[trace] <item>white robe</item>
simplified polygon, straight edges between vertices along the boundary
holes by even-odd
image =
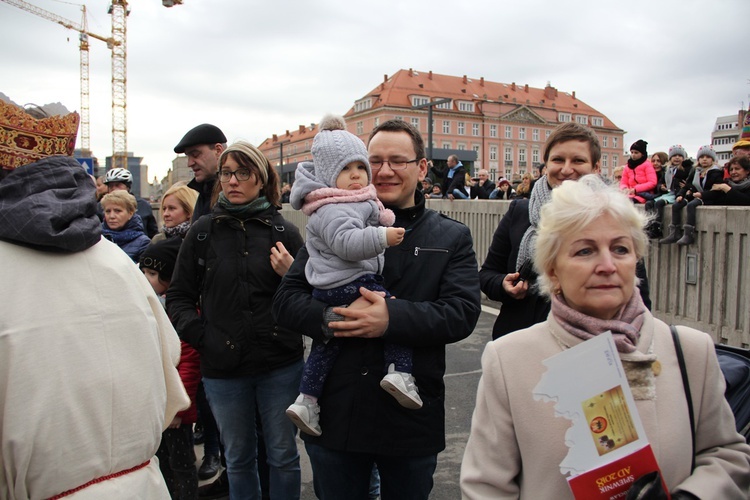
[[[80,486],[92,480],[126,470],[150,460],[148,467],[89,486],[67,498],[170,498],[154,457],[163,431],[177,412],[190,404],[175,367],[180,355],[180,342],[156,295],[136,265],[115,245],[105,239],[83,252],[70,254],[43,252],[0,241],[0,499],[44,499]]]

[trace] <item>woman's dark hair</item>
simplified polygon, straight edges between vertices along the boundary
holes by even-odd
[[[745,170],[745,171],[750,172],[750,158],[743,156],[733,156],[726,165],[727,171],[731,165],[736,164]]]

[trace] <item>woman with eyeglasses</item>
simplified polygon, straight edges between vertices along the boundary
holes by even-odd
[[[211,213],[202,217],[192,225],[182,245],[167,298],[167,309],[180,336],[200,352],[204,387],[224,445],[231,498],[259,499],[261,495],[257,464],[256,410],[261,420],[270,470],[270,498],[299,499],[301,483],[299,457],[295,440],[296,428],[285,415],[285,410],[296,398],[302,371],[303,343],[300,335],[279,327],[272,318],[271,309],[274,293],[303,243],[298,229],[279,214],[280,202],[279,178],[264,156],[254,145],[239,141],[230,146],[220,155],[218,167],[218,197]]]

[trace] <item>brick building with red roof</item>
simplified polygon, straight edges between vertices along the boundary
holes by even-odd
[[[390,77],[385,75],[382,83],[356,101],[345,114],[348,130],[366,141],[370,131],[380,123],[393,118],[399,118],[416,125],[428,143],[428,107],[431,102],[449,100],[432,106],[432,152],[427,143],[427,157],[442,165],[450,154],[456,154],[462,162],[474,169],[487,168],[493,180],[500,177],[515,178],[532,170],[542,162],[544,142],[553,129],[562,122],[575,121],[593,129],[599,137],[602,148],[602,173],[608,176],[612,168],[625,161],[623,140],[624,132],[602,113],[578,99],[575,93],[560,92],[549,84],[543,88],[486,81],[483,77],[477,79],[410,70],[400,70]],[[267,139],[259,147],[277,167],[283,154],[282,176],[289,178],[297,162],[311,159],[310,148],[317,128],[314,123]]]

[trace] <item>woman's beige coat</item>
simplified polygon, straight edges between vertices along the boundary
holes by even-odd
[[[572,422],[564,418],[554,416],[553,402],[534,401],[532,392],[545,370],[542,361],[582,341],[563,330],[550,315],[547,321],[500,338],[488,344],[482,358],[483,373],[479,384],[471,431],[461,469],[461,488],[464,499],[520,498],[537,500],[573,498],[559,467],[568,450],[562,438]],[[710,336],[686,327],[678,328],[688,369],[696,422],[696,468],[691,476],[691,439],[687,406],[680,372],[669,327],[648,313],[635,354],[621,355],[636,401],[637,409],[669,490],[685,490],[703,499],[747,499],[750,494],[750,448],[735,430],[733,415],[723,396],[725,385]],[[660,363],[641,362],[651,347]]]

